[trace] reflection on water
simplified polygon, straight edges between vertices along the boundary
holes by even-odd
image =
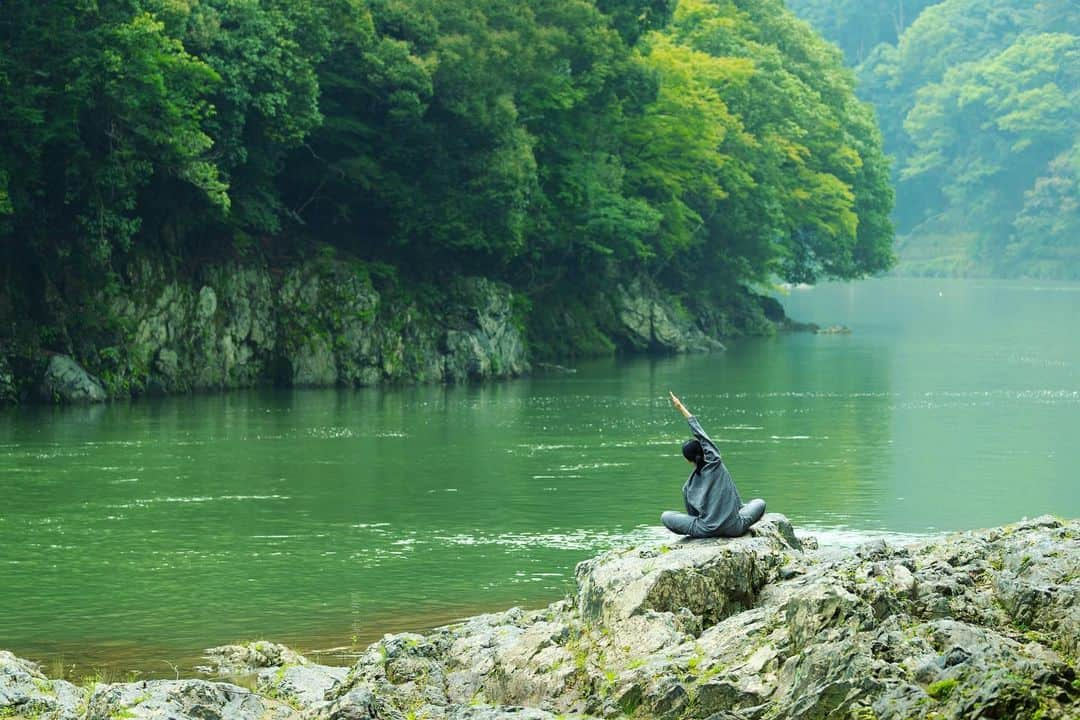
[[[795,318],[852,327],[850,336],[797,335],[733,343],[726,354],[585,364],[576,373],[474,387],[346,391],[246,392],[69,409],[24,408],[0,415],[0,645],[36,659],[170,673],[161,660],[193,662],[202,647],[261,636],[307,649],[365,643],[386,631],[424,628],[483,610],[544,604],[570,590],[574,564],[604,548],[670,537],[657,523],[661,510],[678,508],[686,467],[678,448],[689,432],[664,398],[669,388],[679,393],[716,439],[744,497],[758,496],[827,543],[851,546],[870,532],[897,532],[896,538],[1000,523],[1045,512],[1080,515],[1080,501],[1070,472],[1079,462],[1080,340],[1061,331],[1077,314],[1080,292],[1046,292],[1017,284],[879,281],[793,293],[785,300]]]

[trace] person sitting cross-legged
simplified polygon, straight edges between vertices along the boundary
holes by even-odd
[[[764,515],[766,505],[764,500],[757,498],[743,504],[731,475],[723,462],[718,448],[705,432],[698,421],[675,395],[669,391],[671,401],[687,420],[694,437],[683,445],[682,454],[695,467],[682,489],[687,513],[667,511],[662,514],[661,521],[671,532],[696,538],[741,536]]]

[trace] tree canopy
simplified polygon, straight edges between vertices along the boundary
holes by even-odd
[[[854,80],[838,53],[775,0],[610,0],[58,0],[8,0],[0,23],[0,226],[9,260],[9,313],[25,307],[64,338],[95,318],[76,312],[83,297],[122,286],[125,259],[144,251],[181,259],[238,254],[269,245],[289,253],[320,242],[424,277],[466,271],[507,280],[535,299],[647,274],[675,293],[703,293],[781,278],[793,281],[861,277],[892,264],[889,172],[872,112],[853,95]],[[1011,127],[1024,122],[1004,97],[1001,121]]]

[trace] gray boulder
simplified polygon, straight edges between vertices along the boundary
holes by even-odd
[[[1080,534],[1050,516],[1028,523],[1026,527],[1042,529],[1039,533],[1013,533],[999,542],[1003,547],[1000,557],[1001,570],[995,575],[994,590],[1001,606],[1017,626],[1051,633],[1061,637],[1062,649],[1073,657],[1080,655]]]
[[[294,707],[312,711],[316,711],[326,706],[327,693],[345,679],[349,672],[348,668],[321,665],[309,662],[304,656],[283,645],[266,641],[257,641],[249,643],[221,646],[208,649],[204,656],[209,663],[200,669],[205,672],[227,677],[255,676],[255,683],[259,692],[265,696],[286,702]]]
[[[90,720],[111,720],[115,718],[127,718],[133,720],[268,720],[299,720],[301,714],[289,705],[232,684],[208,682],[203,680],[159,680],[131,683],[98,685],[90,699],[86,716]]]
[[[87,691],[63,680],[47,679],[36,664],[17,657],[6,651],[0,651],[0,717],[21,716],[39,718],[43,720],[75,720],[82,717],[81,707],[87,697]]]
[[[387,698],[385,689],[378,690],[366,683],[352,683],[316,715],[319,720],[407,720],[406,713],[400,710]]]
[[[776,514],[768,514],[741,538],[681,539],[665,545],[609,552],[577,566],[577,608],[582,616],[611,625],[647,611],[676,612],[685,608],[710,625],[734,613],[754,607],[758,592],[775,577],[787,554],[801,554],[801,546],[786,518]]]
[[[208,662],[207,671],[225,675],[250,675],[266,668],[276,668],[289,665],[305,665],[309,663],[304,656],[283,645],[266,641],[255,641],[247,643],[219,646],[207,649],[203,655]]]
[[[287,665],[276,668],[265,668],[257,674],[257,687],[260,692],[271,697],[282,699],[294,706],[312,710],[322,708],[326,703],[328,692],[340,683],[344,681],[349,672],[348,668],[313,664],[305,665]]]
[[[41,396],[48,401],[67,403],[90,403],[103,402],[108,398],[102,382],[91,375],[68,355],[53,355],[49,360],[41,385]]]

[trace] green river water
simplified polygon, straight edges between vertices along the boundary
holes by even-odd
[[[1080,516],[1076,469],[1080,463],[1080,285],[890,279],[793,291],[782,300],[796,319],[850,326],[853,335],[791,335],[733,342],[726,353],[581,364],[573,375],[548,374],[482,386],[323,391],[254,391],[63,409],[27,407],[0,414],[0,646],[53,667],[172,675],[170,662],[189,667],[206,646],[263,637],[307,651],[364,644],[388,631],[426,628],[484,610],[543,605],[571,589],[575,563],[605,548],[667,536],[657,521],[662,509],[679,509],[687,467],[678,452],[686,426],[664,397],[669,387],[679,394],[717,440],[744,498],[757,496],[827,542],[854,542],[868,533],[922,534],[991,525],[1048,512]]]

